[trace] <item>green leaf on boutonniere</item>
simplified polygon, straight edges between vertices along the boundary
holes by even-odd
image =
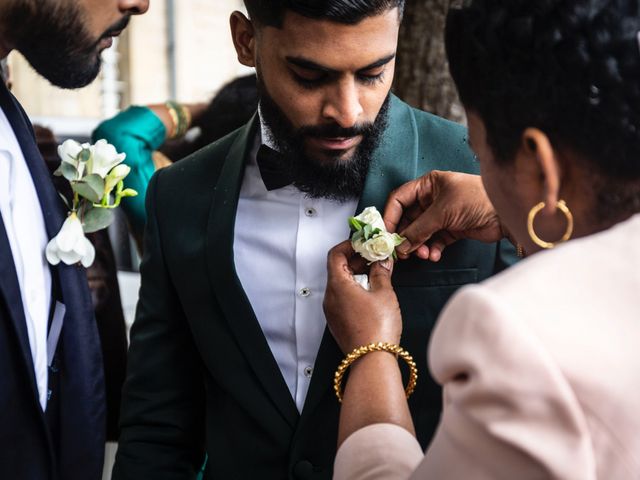
[[[352,231],[357,232],[363,230],[365,224],[360,221],[354,217],[350,217],[349,220],[349,225]]]
[[[395,245],[396,246],[398,246],[403,243],[406,239],[406,238],[394,232],[393,237]],[[394,256],[395,254],[395,249],[394,251]]]
[[[91,150],[85,148],[79,153],[78,158],[78,160],[81,162],[86,163],[91,157]]]
[[[85,233],[90,233],[98,231],[107,227],[112,223],[114,216],[112,210],[103,208],[91,208],[83,215],[83,229]]]
[[[75,181],[78,175],[77,170],[75,166],[71,164],[66,162],[62,162],[60,166],[54,173],[55,176],[63,176],[66,180],[71,181]]]
[[[76,182],[72,182],[71,186],[74,192],[94,203],[99,202],[102,198],[104,191],[104,181],[98,174],[93,174],[85,177],[81,180]]]
[[[365,241],[370,239],[373,233],[373,228],[370,224],[366,224],[363,229]]]

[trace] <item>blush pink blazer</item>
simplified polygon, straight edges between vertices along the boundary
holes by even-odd
[[[335,479],[363,480],[378,479],[487,479],[640,480],[640,214],[604,232],[569,242],[551,251],[539,253],[482,284],[463,288],[443,311],[430,342],[429,363],[433,377],[443,386],[444,406],[439,428],[425,455],[412,434],[392,424],[374,424],[352,434],[339,449],[335,464]]]

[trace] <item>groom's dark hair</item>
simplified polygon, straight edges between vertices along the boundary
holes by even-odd
[[[404,10],[405,0],[243,0],[252,21],[256,22],[260,25],[281,28],[286,11],[290,11],[309,18],[329,20],[339,23],[348,24],[355,24],[368,17],[375,16],[394,8],[398,8],[400,21]]]

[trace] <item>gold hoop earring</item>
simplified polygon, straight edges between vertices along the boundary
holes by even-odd
[[[573,216],[566,204],[565,200],[560,200],[557,204],[556,208],[562,212],[565,216],[567,221],[567,227],[565,232],[561,239],[556,242],[548,242],[541,239],[536,233],[534,227],[534,221],[538,213],[546,206],[545,202],[541,202],[532,208],[528,216],[528,232],[533,242],[540,247],[544,249],[553,249],[557,244],[565,242],[571,238],[573,232],[574,224]]]

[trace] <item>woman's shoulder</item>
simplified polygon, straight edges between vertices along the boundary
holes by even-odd
[[[500,297],[500,301],[511,304],[513,308],[534,312],[547,309],[577,307],[584,304],[585,296],[594,293],[597,298],[590,298],[591,305],[598,302],[599,297],[604,304],[609,299],[621,296],[622,291],[640,291],[640,241],[640,213],[602,232],[568,242],[554,249],[537,253],[482,283],[482,288],[490,294]]]
[[[584,332],[601,330],[601,319],[617,314],[613,322],[633,323],[640,308],[640,243],[640,215],[637,215],[605,231],[579,239],[573,240],[552,250],[537,253],[484,282],[461,289],[451,300],[443,312],[441,319],[452,317],[476,318],[479,310],[484,311],[484,317],[507,318],[510,323],[517,322],[524,324],[541,335],[547,334],[560,335],[563,330],[568,333],[577,328]],[[460,321],[451,319],[447,322]]]
[[[553,250],[537,253],[482,283],[464,287],[453,296],[441,314],[433,336],[430,356],[437,363],[437,358],[442,358],[441,345],[469,342],[497,346],[496,339],[506,337],[506,347],[517,338],[532,338],[541,343],[549,352],[563,357],[589,355],[589,348],[603,341],[603,336],[612,336],[619,332],[626,332],[640,340],[640,323],[637,319],[640,308],[640,235],[640,214],[601,233],[570,241]],[[578,333],[581,339],[579,344],[573,340]],[[621,341],[617,337],[606,341]],[[606,320],[608,329],[602,329]]]

